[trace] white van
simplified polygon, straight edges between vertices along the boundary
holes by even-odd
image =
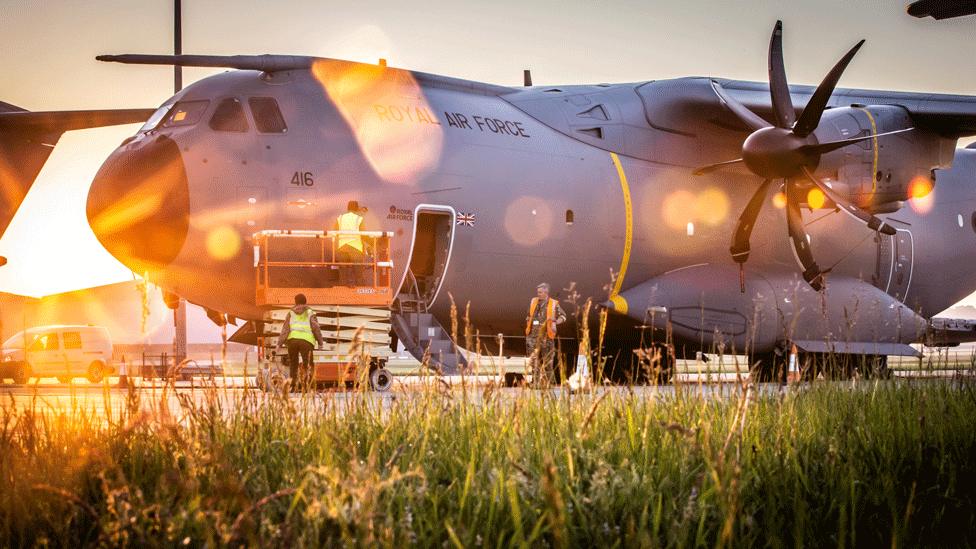
[[[32,328],[18,333],[3,343],[0,364],[0,380],[11,377],[15,383],[24,384],[30,378],[56,377],[61,383],[68,383],[75,377],[86,377],[91,383],[98,383],[107,375],[115,373],[111,360],[113,351],[111,339],[108,328],[88,325],[52,325]]]

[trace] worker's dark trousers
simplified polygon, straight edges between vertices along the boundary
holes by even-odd
[[[310,342],[299,339],[288,339],[286,345],[288,353],[291,384],[291,391],[307,390],[311,386],[313,370],[312,353],[314,346]],[[299,369],[299,357],[301,357],[302,365]]]
[[[363,275],[364,267],[361,265],[364,259],[364,253],[350,246],[343,246],[337,250],[336,258],[338,262],[345,263],[356,263],[360,265],[343,265],[339,267],[340,275],[340,284],[347,286],[355,286],[363,283]]]

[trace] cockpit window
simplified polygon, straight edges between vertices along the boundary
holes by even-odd
[[[237,132],[246,132],[248,127],[243,108],[239,100],[235,98],[228,98],[221,101],[218,105],[209,123],[210,127],[214,130],[218,131]]]
[[[193,125],[199,121],[209,105],[209,100],[198,100],[196,101],[182,101],[175,104],[166,118],[161,125],[161,127],[173,127]]]
[[[165,104],[157,109],[140,129],[139,132],[145,132],[156,128],[160,122],[167,114],[173,105],[171,104]]]
[[[275,99],[268,97],[253,97],[248,100],[256,126],[259,132],[266,133],[287,133],[287,127],[277,103]]]

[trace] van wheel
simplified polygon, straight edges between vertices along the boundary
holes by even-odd
[[[91,363],[88,369],[87,376],[88,381],[92,383],[97,383],[101,382],[104,377],[104,365],[101,361],[96,361]]]
[[[12,375],[13,383],[22,385],[26,384],[32,373],[32,370],[30,366],[27,362],[20,362],[14,369]]]
[[[62,376],[58,376],[57,379],[59,383],[66,384],[70,384],[74,378]]]

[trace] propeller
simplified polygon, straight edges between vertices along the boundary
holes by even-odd
[[[825,272],[817,265],[810,248],[810,239],[805,229],[799,204],[802,197],[802,187],[809,181],[842,210],[865,223],[871,229],[889,235],[895,234],[895,229],[867,211],[860,208],[813,175],[822,155],[853,144],[911,130],[911,128],[821,143],[814,134],[829,100],[842,74],[863,44],[863,39],[849,50],[833,67],[818,86],[798,119],[792,102],[784,65],[782,46],[782,21],[776,21],[770,40],[768,59],[769,85],[775,124],[771,124],[731,96],[717,83],[712,80],[712,88],[723,105],[736,115],[743,124],[754,131],[743,141],[741,158],[700,167],[693,171],[693,175],[701,175],[743,162],[752,173],[764,178],[738,219],[730,248],[733,259],[740,265],[740,287],[744,291],[743,267],[749,256],[751,233],[773,180],[785,180],[786,211],[789,236],[797,259],[803,270],[803,279],[817,291],[823,289]]]

